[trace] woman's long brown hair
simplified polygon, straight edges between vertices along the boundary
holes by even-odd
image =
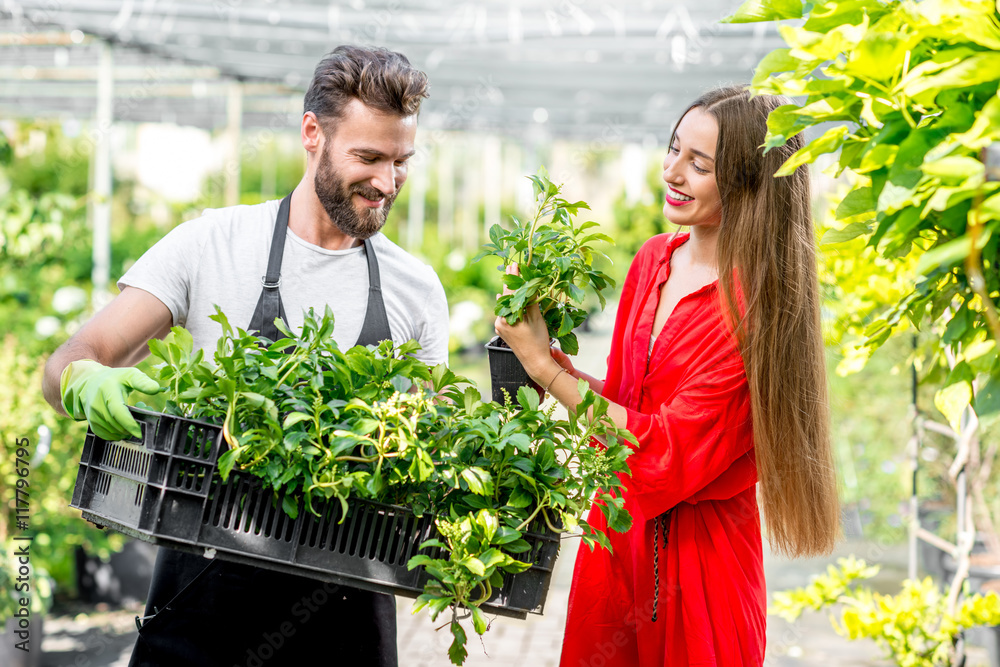
[[[810,206],[809,175],[805,164],[787,177],[773,177],[785,160],[804,144],[800,135],[765,153],[763,149],[768,112],[789,101],[779,96],[753,96],[745,86],[734,86],[711,90],[692,104],[715,117],[719,130],[715,161],[716,179],[722,202],[722,215],[717,245],[720,291],[742,354],[750,388],[760,502],[770,542],[776,551],[793,556],[830,553],[839,532],[839,503],[829,430],[829,415],[816,262],[816,244]]]

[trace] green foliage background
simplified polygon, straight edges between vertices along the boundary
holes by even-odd
[[[952,391],[937,403],[951,415],[978,382],[974,404],[985,414],[996,407],[996,349],[990,346],[983,300],[973,295],[965,266],[971,221],[978,224],[986,293],[997,296],[997,184],[986,182],[978,149],[998,136],[1000,71],[993,60],[999,45],[995,5],[971,0],[925,0],[919,3],[856,0],[812,4],[783,0],[746,3],[734,21],[805,18],[799,27],[780,27],[790,46],[765,58],[754,82],[762,91],[787,93],[800,102],[784,108],[771,120],[772,144],[815,124],[820,135],[796,160],[814,160],[830,152],[848,186],[829,201],[817,201],[831,374],[835,434],[841,470],[853,471],[844,481],[845,501],[861,510],[867,536],[898,540],[899,501],[909,492],[904,447],[909,435],[908,367],[915,359],[924,385]],[[0,262],[0,318],[8,324],[1,369],[14,380],[0,391],[0,399],[27,418],[0,422],[6,449],[12,436],[30,436],[42,422],[54,430],[52,453],[38,468],[37,530],[66,537],[41,560],[65,592],[72,582],[70,545],[86,543],[100,553],[114,546],[66,508],[75,470],[83,428],[55,416],[41,399],[37,372],[47,355],[88,316],[87,307],[60,313],[53,306],[54,291],[69,284],[90,293],[90,232],[86,223],[89,147],[78,138],[65,136],[57,123],[25,122],[9,137],[0,137]],[[126,177],[113,183],[112,278],[116,276],[173,226],[223,202],[219,178],[211,179],[197,201],[180,204],[165,202]],[[475,331],[484,342],[492,333],[490,313],[502,278],[491,261],[471,263],[465,251],[428,224],[421,253],[443,279],[451,305],[467,299],[487,313]],[[652,235],[675,230],[662,215],[660,169],[654,166],[647,174],[653,202],[627,205],[622,195],[603,230],[615,239],[610,263],[598,266],[620,284],[637,249]],[[260,156],[244,160],[241,173],[241,203],[256,203],[291,190],[304,171],[301,149],[276,142],[259,146],[273,167],[269,175]],[[943,475],[945,459],[927,451],[924,483],[946,497],[948,486],[934,483]],[[966,366],[954,374],[942,364],[942,344],[964,349]],[[408,199],[404,188],[386,233],[397,239]],[[424,210],[428,221],[438,218],[433,172]],[[34,329],[42,316],[59,320],[57,333],[43,337]],[[890,331],[908,332],[920,330],[918,354],[911,353],[909,336],[892,343]],[[935,397],[924,388],[920,403],[930,411]],[[516,211],[505,201],[503,221]],[[453,354],[468,344],[455,341]]]
[[[806,163],[831,164],[827,171],[847,186],[819,205],[829,341],[843,350],[837,369],[842,375],[860,371],[873,351],[903,331],[916,343],[904,363],[895,364],[897,373],[914,364],[923,389],[918,402],[923,412],[958,429],[962,412],[971,407],[981,420],[979,432],[984,452],[994,451],[1000,406],[1000,324],[995,306],[1000,297],[1000,182],[988,180],[985,149],[1000,138],[1000,10],[993,0],[828,0],[824,2],[748,0],[726,21],[738,23],[794,19],[777,27],[788,47],[774,50],[761,61],[752,82],[755,92],[787,95],[792,101],[770,114],[765,147],[771,148],[808,129],[816,136],[778,171],[779,177]],[[922,486],[931,497],[954,496],[945,466],[955,457],[955,445],[931,436],[920,457],[930,473]],[[991,472],[984,507],[998,517],[997,474]]]
[[[860,0],[803,3],[796,0],[750,0],[728,19],[732,23],[804,18],[802,26],[780,25],[778,29],[789,46],[772,52],[761,61],[752,82],[756,92],[788,95],[800,101],[777,108],[769,117],[766,148],[780,145],[809,127],[823,132],[790,158],[778,172],[779,176],[834,152],[836,174],[849,173],[853,186],[834,211],[839,226],[825,234],[824,243],[846,242],[860,237],[887,262],[894,263],[908,283],[900,299],[886,298],[844,314],[849,329],[860,332],[869,348],[878,347],[907,322],[918,329],[934,328],[922,355],[928,367],[945,365],[945,349],[957,356],[957,363],[944,382],[936,403],[955,428],[960,411],[971,403],[981,416],[1000,411],[1000,366],[996,346],[1000,339],[995,303],[1000,297],[1000,182],[987,181],[982,150],[1000,137],[1000,10],[989,0],[926,0],[919,2]]]
[[[866,638],[872,639],[895,664],[904,667],[945,667],[954,663],[956,640],[965,629],[1000,623],[1000,599],[995,591],[985,595],[977,594],[964,599],[954,612],[949,612],[947,598],[930,577],[915,581],[907,580],[898,595],[883,595],[860,583],[877,575],[879,568],[852,557],[838,559],[837,566],[829,565],[825,574],[813,577],[807,587],[775,593],[771,612],[793,623],[806,611],[836,609],[838,613],[829,616],[837,633],[852,641]]]

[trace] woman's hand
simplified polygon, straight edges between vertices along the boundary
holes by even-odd
[[[508,325],[504,317],[497,317],[495,323],[495,331],[510,347],[532,379],[541,384],[545,379],[540,380],[538,376],[553,368],[551,361],[548,331],[537,304],[532,304],[526,310],[524,319],[514,325]],[[506,274],[519,275],[518,265],[514,263],[507,267]],[[512,290],[504,285],[503,294],[511,294]],[[572,370],[571,362],[566,370]]]
[[[554,347],[550,347],[550,354],[553,359],[573,377],[579,379],[580,376],[577,372],[569,356],[561,350]]]
[[[510,326],[503,317],[497,317],[495,323],[495,331],[509,346],[531,377],[537,382],[545,382],[548,378],[539,379],[539,375],[544,375],[546,369],[553,369],[554,365],[551,360],[548,331],[536,303],[526,308],[524,320]]]
[[[542,387],[539,392],[547,391],[569,410],[575,411],[581,400],[577,382],[583,378],[595,393],[603,396],[604,382],[576,369],[568,356],[561,350],[550,347],[548,331],[537,304],[532,304],[526,309],[524,320],[510,326],[502,316],[495,319],[495,332],[507,343],[531,378]],[[628,415],[625,409],[617,403],[609,402],[608,414],[619,428],[627,429]],[[519,276],[517,264],[507,266],[507,273]],[[572,379],[561,378],[563,368]],[[504,294],[509,294],[513,291],[504,286]],[[592,407],[588,413],[592,419]]]

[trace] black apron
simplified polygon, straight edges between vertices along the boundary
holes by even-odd
[[[376,593],[217,559],[209,563],[201,556],[161,547],[157,557],[144,616],[129,667],[261,667],[273,665],[323,665],[353,667],[397,667],[395,598],[391,595]],[[263,289],[249,328],[274,341],[280,337],[273,321],[278,316],[287,322],[279,293],[281,263],[287,228],[291,194],[281,201],[271,244],[266,276],[262,278]],[[370,287],[366,314],[358,344],[376,344],[391,337],[381,289],[377,260],[369,239],[365,241]]]

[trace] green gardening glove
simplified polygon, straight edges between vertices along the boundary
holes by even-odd
[[[63,407],[70,416],[77,420],[87,420],[94,433],[100,438],[111,441],[126,438],[130,435],[140,438],[142,434],[139,426],[128,410],[126,397],[133,390],[153,395],[164,389],[137,368],[109,368],[95,361],[85,359],[71,362],[61,374],[60,391]]]

